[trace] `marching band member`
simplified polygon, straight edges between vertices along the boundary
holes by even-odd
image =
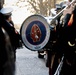
[[[76,71],[75,73],[76,67],[76,40],[75,42],[76,36],[76,32],[75,34],[76,30],[76,26],[75,23],[76,25],[75,19],[76,21],[76,6],[75,5],[71,5],[70,7],[65,10],[64,9],[63,15],[65,15],[64,22],[64,27],[62,28],[62,32],[60,36],[61,40],[62,44],[63,42],[63,48],[62,46],[63,50],[62,48],[64,55],[64,59],[65,57],[64,61],[61,73],[60,75],[76,75]]]
[[[7,33],[8,34],[11,46],[11,48],[8,48],[8,52],[6,49],[5,45],[6,41],[5,43],[5,38],[3,37],[4,38],[0,38],[4,40],[0,40],[0,48],[1,50],[5,50],[3,54],[2,51],[0,51],[1,55],[0,53],[0,58],[2,58],[0,61],[0,66],[1,64],[0,68],[0,72],[1,70],[0,75],[14,75],[15,73],[15,67],[16,53],[16,49],[20,47],[21,47],[20,44],[21,37],[19,33],[18,34],[18,30],[17,32],[14,26],[14,23],[13,23],[11,15],[12,15],[12,8],[2,8],[0,11],[0,29],[3,28]],[[11,51],[9,54],[9,49]],[[2,36],[0,33],[1,37],[2,37]],[[0,31],[1,33],[1,29]],[[11,53],[13,54],[10,54]],[[8,59],[9,58],[11,59]]]
[[[9,29],[12,27],[10,27],[8,22],[6,22],[2,13],[0,13],[0,75],[14,75],[15,71],[15,64],[14,60],[14,56],[13,52],[14,54],[13,49],[11,45],[9,37],[6,33],[7,31],[7,33],[11,33],[13,32]],[[3,28],[5,31],[6,32],[3,32]],[[9,38],[6,38],[7,37]]]
[[[56,70],[57,66],[57,64],[54,64],[55,63],[59,62],[58,61],[58,59],[59,59],[64,55],[65,60],[63,61],[64,63],[62,68],[61,73],[60,75],[76,75],[72,73],[75,72],[74,67],[75,69],[74,65],[76,65],[74,61],[76,61],[76,59],[75,52],[74,52],[76,48],[75,49],[75,42],[74,44],[76,35],[75,30],[75,28],[74,30],[75,26],[75,18],[74,19],[73,21],[73,17],[74,17],[76,16],[74,16],[76,12],[75,11],[76,9],[73,7],[76,7],[72,4],[72,5],[68,7],[70,8],[65,9],[63,13],[63,16],[65,16],[63,26],[61,26],[57,29],[56,27],[56,33],[58,31],[57,35],[58,33],[58,38],[55,46],[54,47],[56,51],[56,54],[59,54],[57,55],[56,56],[57,60],[57,62],[55,58],[54,60],[53,66],[52,69],[52,73],[53,75]],[[73,45],[74,47],[72,47]],[[67,62],[67,66],[66,64]],[[71,68],[70,66],[71,64]]]
[[[15,29],[14,24],[12,20],[12,16],[11,18],[13,9],[9,7],[6,8],[2,8],[0,12],[3,14],[6,21],[7,22],[9,23],[10,31],[12,31],[12,33],[8,32],[8,33],[10,36],[11,43],[13,47],[14,53],[16,53],[16,49],[21,46],[18,44],[20,44],[19,42],[21,39],[21,37],[17,30]],[[16,58],[16,54],[14,54],[15,56],[15,60]],[[8,28],[7,27],[7,29],[8,29]]]

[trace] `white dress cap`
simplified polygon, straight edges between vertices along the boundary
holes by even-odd
[[[11,14],[10,13],[14,10],[12,8],[8,7],[6,8],[2,8],[0,12],[5,15]]]

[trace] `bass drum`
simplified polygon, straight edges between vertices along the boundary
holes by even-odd
[[[39,51],[40,50],[46,45],[49,40],[50,36],[50,29],[49,25],[44,17],[40,15],[32,15],[28,17],[23,23],[20,29],[20,32],[22,40],[25,46],[30,50],[35,51]]]

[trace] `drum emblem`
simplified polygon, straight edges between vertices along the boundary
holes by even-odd
[[[41,35],[41,31],[38,25],[36,24],[34,24],[31,29],[31,34],[30,32],[31,36],[30,34],[32,40],[34,41],[32,42],[36,42],[40,41]]]

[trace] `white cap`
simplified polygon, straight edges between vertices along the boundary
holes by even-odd
[[[0,11],[2,14],[7,15],[12,14],[10,13],[14,10],[12,8],[8,7],[6,8],[2,8]]]

